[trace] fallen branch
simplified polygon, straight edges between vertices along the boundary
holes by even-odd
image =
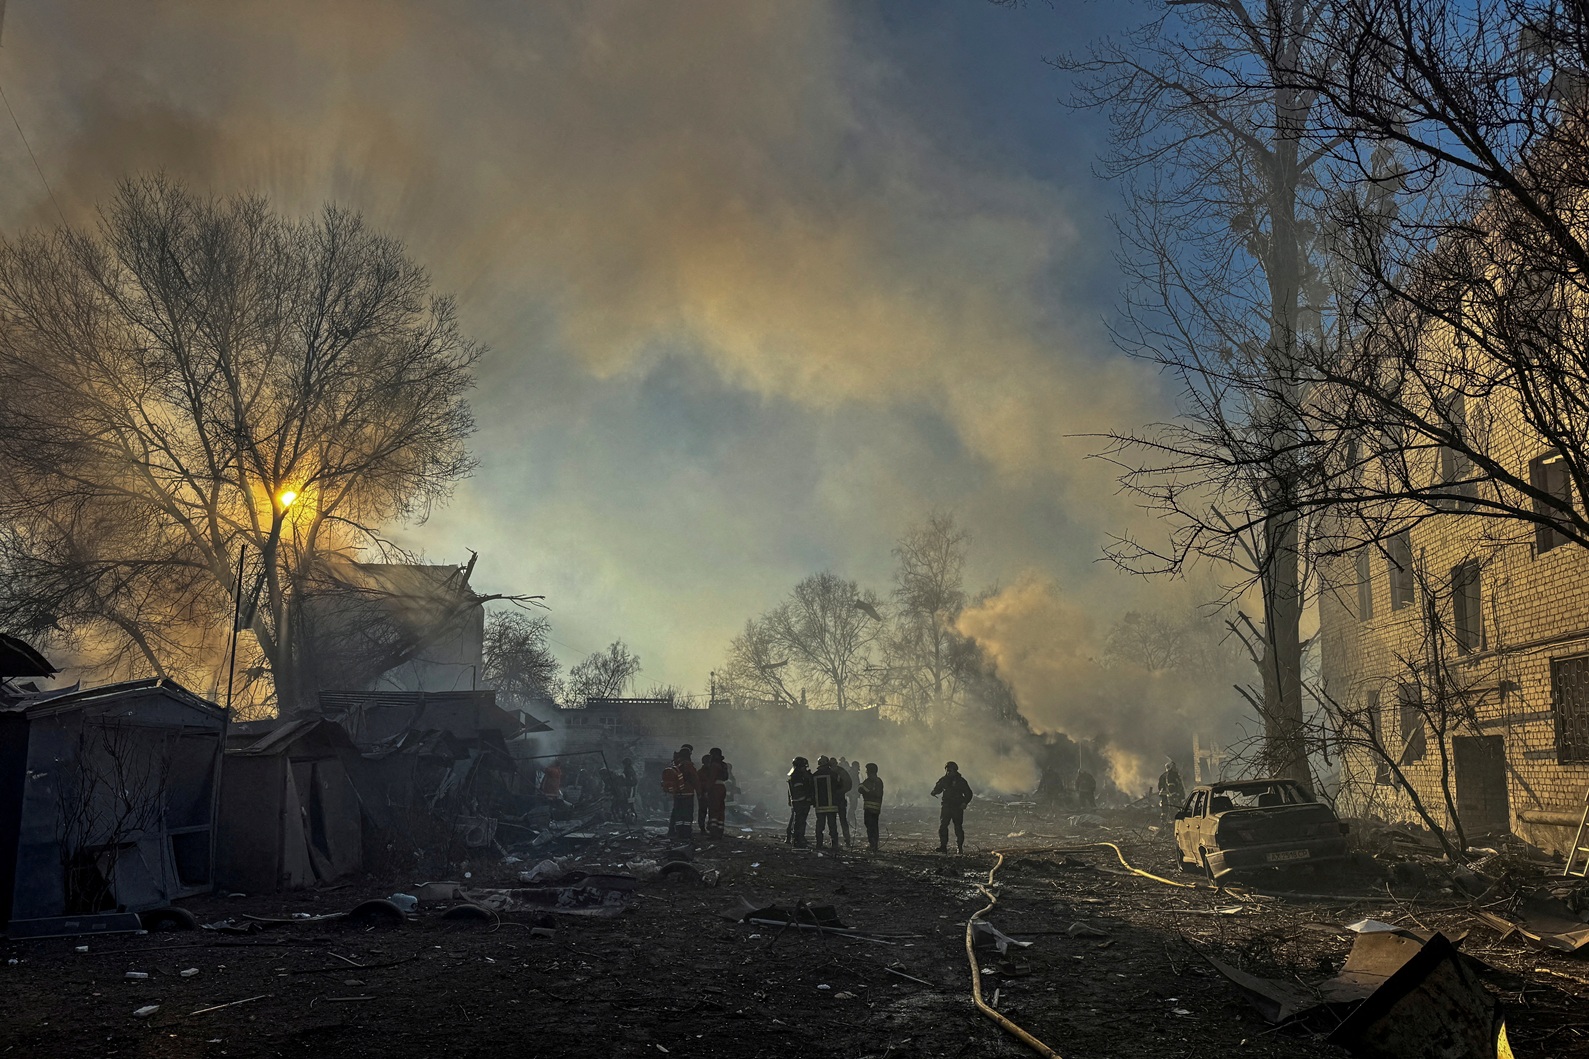
[[[220,1004],[200,1009],[193,1012],[189,1013],[190,1017],[247,1003],[268,997],[269,993],[255,996],[227,1003]]]
[[[813,924],[796,923],[784,920],[753,918],[743,921],[751,924],[765,926],[777,926],[802,930],[813,930],[823,934],[828,934],[885,945],[896,946],[897,942],[857,932],[849,928],[834,928]]]
[[[895,969],[891,967],[883,967],[885,971],[894,975],[931,988],[932,984],[924,980]]]

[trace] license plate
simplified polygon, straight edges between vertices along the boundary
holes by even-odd
[[[1306,849],[1299,849],[1290,851],[1274,852],[1267,854],[1266,858],[1267,862],[1284,862],[1308,859],[1312,853]]]

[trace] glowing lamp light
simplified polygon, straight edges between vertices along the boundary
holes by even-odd
[[[278,497],[279,502],[284,509],[289,507],[296,501],[298,494],[294,491],[290,489],[281,492]]]

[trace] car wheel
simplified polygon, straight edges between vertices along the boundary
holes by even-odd
[[[169,932],[197,929],[197,920],[188,910],[172,907],[166,907],[140,913],[139,918],[143,929],[150,932]]]
[[[1201,870],[1197,860],[1188,860],[1184,854],[1177,848],[1177,854],[1178,866],[1181,871],[1189,873]]]

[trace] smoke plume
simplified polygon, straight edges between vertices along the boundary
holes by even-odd
[[[1111,778],[1122,791],[1137,796],[1154,781],[1166,758],[1176,759],[1188,779],[1193,734],[1228,742],[1244,714],[1228,672],[1191,673],[1173,670],[1153,670],[1129,660],[1103,660],[1104,637],[1117,612],[1099,615],[1063,594],[1052,580],[1030,573],[968,610],[960,617],[959,630],[981,642],[1015,690],[1024,717],[1036,732],[1060,732],[1079,742],[1092,741],[1109,763]]]

